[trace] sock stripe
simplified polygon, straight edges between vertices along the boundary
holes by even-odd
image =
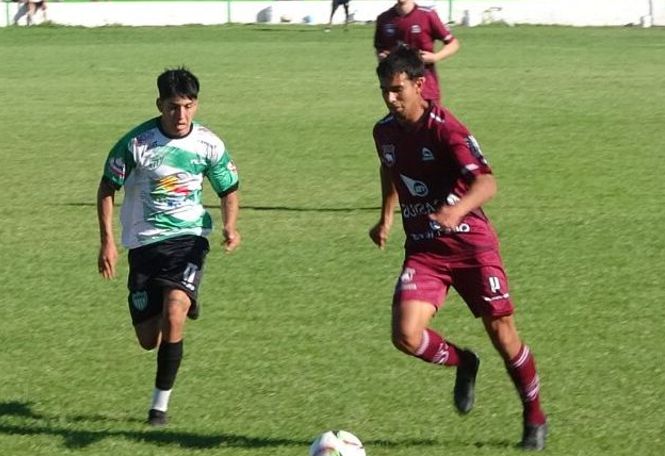
[[[516,357],[512,360],[510,365],[514,368],[518,368],[520,367],[528,360],[530,353],[528,346],[524,345],[523,345],[520,351]]]
[[[422,334],[422,338],[421,343],[415,354],[417,356],[421,356],[429,346],[430,338],[428,333],[425,329]]]

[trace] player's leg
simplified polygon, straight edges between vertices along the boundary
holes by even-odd
[[[339,1],[337,0],[332,0],[331,11],[329,19],[328,27],[325,29],[328,31],[332,25],[333,17],[335,13],[339,6]]]
[[[511,300],[507,278],[498,252],[486,252],[454,271],[455,287],[467,303],[476,317],[481,317],[486,330],[494,346],[501,356],[522,400],[524,408],[524,432],[522,446],[528,449],[543,449],[547,430],[546,425],[546,418],[540,406],[539,391],[539,381],[533,356],[528,348],[519,337],[513,317],[514,307]]]
[[[455,366],[457,370],[454,392],[454,403],[460,413],[468,413],[473,406],[475,378],[478,370],[479,360],[472,351],[461,349],[429,326],[430,322],[445,299],[451,280],[444,265],[431,265],[431,259],[422,260],[416,254],[406,259],[402,272],[396,286],[393,300],[392,337],[395,347],[407,354],[417,357],[426,362],[446,366]]]
[[[161,315],[157,315],[142,322],[134,325],[134,328],[139,345],[146,350],[151,350],[155,348],[160,344],[161,338]]]
[[[164,289],[163,296],[163,313],[161,317],[161,333],[162,337],[157,354],[157,368],[152,401],[149,414],[149,424],[160,425],[166,424],[166,414],[170,397],[183,356],[183,339],[185,322],[191,303],[189,296],[183,291],[178,289]]]
[[[31,0],[28,1],[27,23],[28,27],[34,23],[34,15],[36,11],[36,4]]]
[[[348,1],[343,4],[345,15],[345,26],[347,26],[349,22],[349,3]]]
[[[496,317],[490,316],[483,316],[483,322],[493,344],[504,360],[507,371],[517,390],[523,405],[523,416],[524,432],[521,444],[523,448],[531,450],[540,450],[544,448],[547,435],[547,420],[540,403],[540,388],[535,359],[528,346],[523,343],[518,334],[513,315]]]

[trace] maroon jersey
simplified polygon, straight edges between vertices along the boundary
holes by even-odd
[[[405,16],[400,16],[394,7],[378,16],[375,30],[374,45],[377,52],[392,50],[398,45],[403,43],[414,49],[434,52],[434,40],[441,40],[445,45],[456,39],[449,30],[441,21],[435,10],[417,6]],[[426,64],[425,83],[423,90],[423,98],[439,102],[440,96],[438,78],[434,64]]]
[[[432,252],[441,254],[451,261],[473,257],[480,252],[498,248],[497,236],[482,209],[478,209],[466,215],[454,231],[448,232],[427,216],[446,204],[455,204],[468,190],[470,184],[475,176],[492,173],[475,139],[464,126],[446,109],[431,103],[421,124],[415,130],[403,128],[391,114],[387,116],[375,125],[373,133],[378,154],[382,164],[390,176],[398,194],[406,240],[405,246],[407,253],[418,252]]]

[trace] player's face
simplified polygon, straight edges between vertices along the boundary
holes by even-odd
[[[381,80],[380,84],[384,101],[390,112],[399,119],[410,122],[414,122],[418,120],[422,113],[423,100],[421,94],[424,78],[419,78],[415,80],[409,79],[407,75],[402,72]]]
[[[161,114],[161,126],[168,135],[174,137],[185,137],[189,132],[195,115],[197,110],[198,104],[197,100],[186,97],[177,96],[169,98],[157,100],[157,106]]]

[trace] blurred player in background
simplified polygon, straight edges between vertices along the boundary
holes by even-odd
[[[425,82],[422,95],[425,100],[431,100],[438,103],[441,99],[438,77],[435,64],[450,57],[458,51],[460,47],[459,42],[442,22],[436,11],[430,8],[420,7],[412,0],[397,0],[396,4],[388,10],[379,15],[377,19],[374,38],[374,46],[379,60],[385,58],[391,50],[401,44],[405,44],[412,48],[420,51],[420,55],[426,65]],[[443,45],[439,50],[435,52],[435,43],[438,39]]]
[[[493,197],[496,191],[495,178],[474,137],[447,109],[423,98],[426,69],[418,51],[401,46],[380,62],[377,71],[384,100],[390,113],[375,125],[373,134],[381,165],[382,210],[380,220],[370,231],[370,237],[377,246],[384,249],[392,223],[395,205],[399,202],[406,236],[404,265],[394,291],[392,333],[393,343],[399,350],[433,364],[457,367],[453,401],[461,415],[470,412],[474,403],[475,382],[480,360],[473,351],[460,348],[428,326],[444,301],[450,286],[455,288],[476,317],[480,317],[493,344],[503,359],[507,370],[521,398],[523,406],[523,433],[521,447],[528,450],[544,449],[547,432],[547,419],[540,405],[539,383],[534,356],[518,335],[513,315],[514,310],[495,232],[480,206]]]
[[[346,31],[349,21],[349,6],[350,0],[332,0],[332,4],[330,17],[328,25],[325,30],[327,33],[331,30],[333,18],[334,15],[339,6],[342,5],[344,9],[345,17],[344,25]]]
[[[232,251],[240,244],[240,237],[236,227],[238,211],[238,175],[234,164],[222,140],[210,130],[193,121],[198,105],[199,82],[197,78],[185,68],[165,70],[157,79],[159,94],[157,107],[161,115],[138,126],[125,135],[111,150],[106,161],[97,196],[97,203],[101,245],[98,260],[98,272],[107,280],[116,276],[117,253],[113,231],[113,206],[115,192],[124,186],[125,194],[120,217],[122,224],[122,243],[129,251],[128,305],[138,342],[146,351],[158,347],[155,386],[147,423],[158,426],[166,424],[168,403],[183,354],[183,337],[186,318],[197,319],[201,308],[197,296],[209,244],[206,238],[212,228],[212,219],[202,205],[201,197],[203,177],[207,178],[220,198],[225,250]]]

